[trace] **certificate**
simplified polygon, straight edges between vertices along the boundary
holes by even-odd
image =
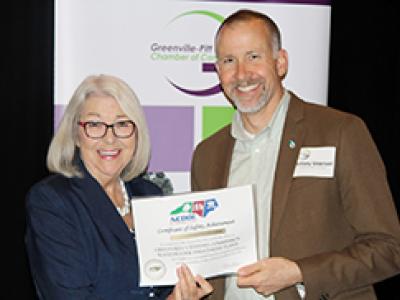
[[[134,219],[140,271],[140,286],[152,286],[173,285],[177,283],[176,268],[183,263],[187,264],[194,275],[199,274],[206,278],[219,275],[236,273],[239,267],[255,262],[257,258],[253,189],[251,185],[167,196],[136,199],[131,200]]]

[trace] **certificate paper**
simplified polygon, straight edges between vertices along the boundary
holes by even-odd
[[[255,262],[257,258],[253,190],[251,184],[246,186],[167,196],[138,199],[132,201],[135,228],[140,271],[140,286],[150,286],[173,285],[177,283],[176,268],[183,263],[187,264],[194,275],[199,274],[206,278],[224,274],[235,273],[239,267]]]

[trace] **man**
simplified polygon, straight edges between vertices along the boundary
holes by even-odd
[[[214,279],[213,283],[215,290],[211,299],[275,299],[279,300],[310,299],[344,299],[361,300],[376,299],[372,284],[399,273],[400,267],[400,226],[390,191],[386,179],[385,169],[376,147],[364,123],[355,116],[323,106],[307,103],[283,87],[282,81],[288,71],[288,53],[282,48],[279,29],[269,17],[254,11],[241,10],[227,17],[217,32],[215,43],[217,59],[216,68],[225,94],[237,110],[232,123],[198,145],[193,156],[191,177],[193,190],[202,190],[250,184],[256,187],[257,227],[260,261],[240,268],[235,276]]]

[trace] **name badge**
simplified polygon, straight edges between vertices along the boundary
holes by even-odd
[[[293,175],[293,177],[316,177],[333,178],[334,174],[335,163],[335,159],[336,147],[330,147],[302,147],[300,150],[299,155]]]

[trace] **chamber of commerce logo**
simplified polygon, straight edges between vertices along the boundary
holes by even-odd
[[[204,218],[211,212],[217,209],[218,203],[216,199],[212,197],[212,199],[193,201],[184,203],[172,211],[170,213],[172,223],[173,222],[177,222],[188,221],[195,220],[196,216]]]
[[[171,40],[162,43],[158,42],[152,43],[150,47],[151,51],[151,58],[153,61],[166,62],[171,62],[175,65],[169,67],[171,72],[176,72],[178,64],[195,65],[197,70],[201,70],[201,74],[215,72],[214,61],[215,63],[215,56],[212,43],[204,41],[195,30],[201,30],[204,32],[202,23],[196,27],[186,21],[181,21],[185,24],[180,23],[182,18],[190,16],[204,16],[212,19],[220,24],[224,19],[224,17],[216,13],[206,10],[192,10],[180,14],[172,19],[167,25],[168,27],[175,23],[177,27],[169,37]],[[221,92],[221,88],[218,82],[207,87],[199,88],[188,88],[186,83],[182,84],[181,80],[172,79],[171,76],[165,76],[168,83],[176,89],[183,93],[194,96],[209,96]],[[186,37],[184,41],[181,40],[184,32],[189,30],[193,31],[193,35]],[[187,73],[187,68],[179,67],[182,72]],[[210,38],[212,37],[212,33],[210,33]]]

